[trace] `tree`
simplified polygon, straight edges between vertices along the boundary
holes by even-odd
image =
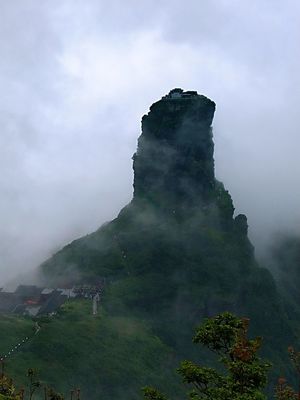
[[[300,400],[300,352],[295,350],[292,346],[289,346],[288,349],[289,356],[292,363],[295,371],[297,375],[298,385],[298,392],[296,392],[289,384],[288,386],[286,379],[283,377],[279,377],[277,385],[275,391],[275,398],[278,400]]]
[[[39,379],[38,378],[38,374],[37,370],[33,369],[34,368],[29,368],[27,372],[27,376],[29,379],[29,400],[33,400],[32,399],[36,390],[40,388],[41,387],[41,383]]]
[[[4,370],[3,359],[2,361],[2,371],[0,375],[0,400],[32,400],[38,396],[38,398],[41,398],[41,389],[44,389],[44,398],[47,400],[64,400],[64,396],[61,394],[56,392],[53,388],[46,386],[42,384],[38,377],[38,371],[32,368],[27,369],[28,385],[28,390],[26,391],[22,388],[17,392],[15,387],[11,378],[10,378],[4,374]],[[76,392],[76,400],[80,400],[80,389],[77,389]],[[71,394],[71,400],[74,398]],[[75,392],[73,389],[72,393]]]
[[[266,397],[262,391],[267,382],[267,372],[271,364],[262,361],[256,354],[261,345],[261,338],[250,340],[247,337],[249,320],[245,318],[239,318],[228,312],[225,312],[213,318],[207,319],[198,329],[193,339],[193,343],[202,344],[218,355],[219,359],[225,370],[224,374],[215,369],[198,365],[190,361],[183,361],[178,370],[179,374],[183,377],[183,382],[190,384],[193,388],[188,395],[190,399],[197,400],[265,400]],[[156,390],[148,387],[143,389],[144,393],[144,398],[148,400],[167,400],[167,398]]]
[[[62,394],[55,392],[52,388],[48,388],[47,390],[46,388],[46,396],[45,396],[47,400],[64,400],[64,396]]]
[[[16,392],[16,390],[11,379],[6,376],[2,375],[0,378],[0,400],[16,400],[20,399],[19,393],[18,395]]]
[[[297,395],[291,386],[288,385],[285,378],[281,377],[278,380],[277,387],[276,385],[275,392],[275,396],[276,400],[293,400],[297,399],[298,396]]]

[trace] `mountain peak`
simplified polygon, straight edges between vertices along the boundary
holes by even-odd
[[[215,186],[214,163],[213,154],[214,148],[211,126],[215,109],[215,103],[206,97],[199,94],[195,91],[184,91],[179,88],[175,88],[150,107],[150,112],[142,117],[142,133],[138,141],[138,148],[133,158],[134,180],[134,197],[141,198],[148,197],[157,204],[166,201],[194,200],[199,201],[199,196],[204,197]]]

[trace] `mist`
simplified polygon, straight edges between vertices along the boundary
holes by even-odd
[[[109,1],[44,1],[24,0],[20,2],[1,2],[0,7],[0,81],[1,87],[0,108],[0,191],[0,284],[22,272],[30,270],[67,243],[98,228],[102,223],[115,217],[132,196],[132,156],[135,151],[142,115],[148,112],[149,106],[174,87],[195,90],[216,102],[217,108],[213,124],[214,130],[216,174],[232,195],[237,213],[245,213],[248,217],[251,238],[258,253],[262,253],[275,233],[279,231],[300,232],[299,184],[300,160],[298,156],[300,116],[298,111],[300,100],[299,84],[300,54],[298,43],[300,32],[300,5],[296,0],[287,2],[260,0],[241,2],[233,0],[201,1],[191,0],[184,4],[180,0],[149,1],[129,0],[125,3],[120,0]]]

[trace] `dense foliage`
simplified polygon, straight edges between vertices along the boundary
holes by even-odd
[[[194,343],[202,344],[217,354],[225,372],[221,372],[213,368],[201,366],[191,361],[183,361],[178,371],[183,378],[183,382],[192,386],[193,390],[189,392],[188,397],[194,400],[265,400],[266,397],[263,391],[267,381],[267,374],[270,364],[264,362],[257,356],[257,352],[260,347],[261,339],[257,338],[251,341],[247,337],[249,319],[239,318],[230,313],[226,312],[213,318],[207,320],[199,327],[193,340]],[[167,399],[153,388],[144,388],[144,397],[148,400]]]

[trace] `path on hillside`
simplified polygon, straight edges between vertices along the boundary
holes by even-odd
[[[3,355],[0,355],[0,362],[2,362],[6,359],[12,356],[17,352],[31,339],[41,330],[41,327],[37,321],[35,324],[34,332],[31,336],[27,336],[25,337],[18,343],[7,352]]]
[[[4,362],[3,361],[17,353],[23,346],[37,335],[41,329],[39,322],[35,322],[34,331],[34,332],[31,336],[27,336],[25,337],[7,352],[5,353],[6,354],[0,355],[0,362]],[[92,297],[92,313],[93,315],[97,315],[98,311],[98,306],[100,302],[100,291],[97,291]]]

